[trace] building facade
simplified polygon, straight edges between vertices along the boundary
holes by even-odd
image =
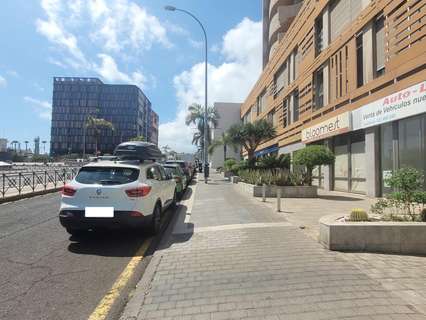
[[[7,148],[8,140],[4,138],[0,138],[0,152],[6,152],[7,150]]]
[[[296,16],[302,4],[303,0],[263,0],[263,66],[265,67],[269,60],[277,49],[279,42],[284,36],[289,27]]]
[[[158,124],[158,117],[152,109],[151,103],[142,91],[136,85],[115,85],[105,84],[97,78],[79,78],[55,77],[53,85],[51,140],[50,150],[52,155],[62,155],[72,153],[82,154],[85,140],[85,152],[89,154],[95,153],[97,140],[98,150],[104,153],[112,153],[116,145],[135,137],[140,136],[150,139],[155,131],[152,127],[152,118],[156,118]],[[102,128],[97,139],[95,129],[90,127],[84,130],[83,125],[86,121],[88,116],[92,116],[110,121],[115,129]]]
[[[150,125],[148,128],[148,135],[147,133],[148,141],[149,141],[158,145],[159,122],[159,116],[151,109],[149,120]]]
[[[291,153],[310,144],[324,144],[330,147],[336,155],[335,165],[320,168],[316,173],[316,184],[325,189],[365,194],[369,196],[379,196],[389,191],[384,179],[395,169],[410,166],[426,172],[426,30],[425,24],[426,0],[305,0],[298,14],[277,46],[262,74],[241,108],[241,118],[245,121],[253,121],[261,118],[276,119],[274,124],[277,130],[277,136],[259,147],[259,152]]]
[[[216,128],[212,129],[212,141],[222,139],[222,136],[231,126],[240,122],[240,111],[241,103],[214,103],[214,107],[219,115],[218,124]],[[224,146],[220,146],[215,148],[214,152],[209,156],[210,160],[210,167],[215,168],[223,167],[225,158],[225,151]],[[240,161],[240,150],[230,146],[226,146],[226,158],[233,158]]]

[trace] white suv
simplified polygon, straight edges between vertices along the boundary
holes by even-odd
[[[148,226],[154,234],[160,230],[160,221],[162,213],[170,206],[176,206],[176,184],[172,177],[168,176],[161,165],[151,162],[139,164],[139,161],[100,161],[83,166],[75,178],[63,188],[59,217],[61,225],[66,228],[67,232],[73,235],[81,234],[86,231],[99,228],[136,227]]]

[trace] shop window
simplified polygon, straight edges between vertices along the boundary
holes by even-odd
[[[375,66],[375,77],[379,77],[384,74],[385,70],[385,44],[384,31],[385,33],[384,26],[384,17],[385,16],[381,15],[375,19],[374,24],[374,48],[375,58],[374,62]]]
[[[356,68],[357,75],[357,87],[359,87],[363,86],[364,82],[364,77],[363,70],[364,66],[363,61],[363,38],[362,34],[361,34],[357,36],[356,41]]]
[[[425,160],[426,152],[425,139],[426,132],[425,127],[426,115],[413,117],[398,121],[398,144],[399,142],[398,150],[399,166],[400,168],[407,167],[411,167],[423,172],[424,174],[426,171],[426,164]]]
[[[324,106],[324,83],[323,81],[324,75],[322,66],[320,69],[316,71],[314,75],[315,103],[315,108],[318,109]]]

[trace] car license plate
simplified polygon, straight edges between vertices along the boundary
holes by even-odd
[[[85,217],[88,218],[113,218],[114,216],[114,208],[112,207],[86,207],[85,210]]]

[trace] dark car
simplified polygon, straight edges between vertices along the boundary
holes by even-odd
[[[164,164],[163,166],[166,171],[166,173],[171,175],[175,181],[176,183],[176,190],[178,198],[181,199],[184,193],[186,187],[188,183],[187,182],[187,178],[185,174],[181,168],[180,165],[176,164]]]
[[[188,164],[190,163],[183,160],[168,160],[167,159],[166,164],[177,164],[180,166],[184,173],[187,178],[187,183],[188,185],[193,176],[193,173],[190,165]]]

